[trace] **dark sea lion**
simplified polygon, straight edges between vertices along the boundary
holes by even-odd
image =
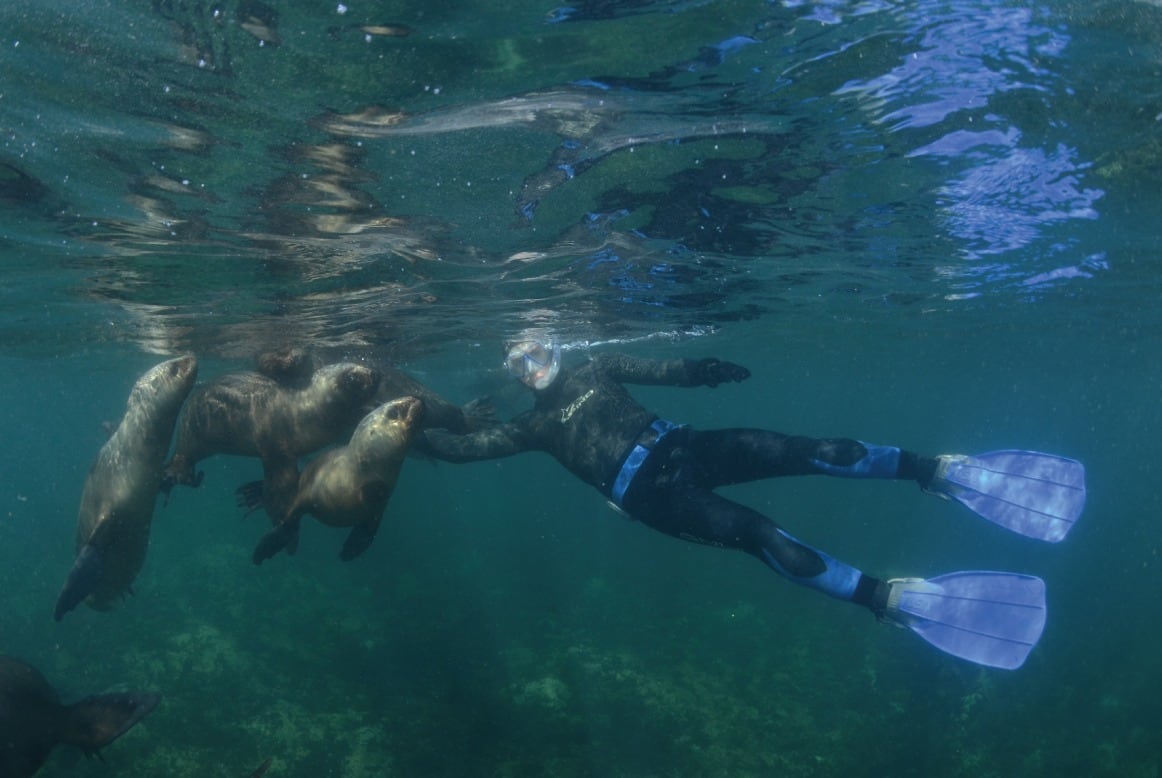
[[[198,387],[191,395],[179,423],[174,455],[165,468],[162,490],[168,493],[173,484],[200,485],[202,474],[194,471],[197,462],[213,454],[259,457],[263,463],[267,510],[273,518],[281,519],[298,483],[297,458],[343,440],[360,419],[380,380],[378,371],[352,363],[337,363],[314,370],[302,388],[287,385],[257,371],[226,374]]]
[[[289,347],[260,353],[256,359],[256,371],[288,386],[303,387],[309,384],[311,377],[318,368],[322,366],[322,362],[307,350],[297,347]]]
[[[195,383],[198,362],[190,355],[156,365],[137,381],[129,397],[126,413],[106,444],[101,449],[86,478],[78,514],[75,561],[57,601],[54,616],[58,621],[83,600],[100,611],[110,608],[129,588],[144,563],[156,497],[161,484],[162,464],[169,449],[179,411]]]
[[[416,397],[404,397],[385,403],[366,416],[360,423],[346,446],[329,450],[312,460],[300,477],[298,490],[284,520],[262,538],[253,555],[253,561],[258,565],[295,541],[302,516],[309,513],[328,526],[352,528],[339,557],[348,562],[367,549],[373,540],[424,411],[423,402]]]
[[[135,692],[108,694],[87,697],[71,705],[62,704],[58,694],[37,669],[12,657],[0,656],[0,775],[4,778],[26,778],[35,774],[57,744],[76,746],[91,756],[121,736],[151,712],[162,698],[158,694]]]

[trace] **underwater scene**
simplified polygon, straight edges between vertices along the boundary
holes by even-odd
[[[1162,428],[1162,5],[1154,0],[1022,3],[999,0],[450,0],[5,0],[0,18],[0,778],[28,776],[623,776],[1158,776],[1162,770],[1162,537],[1153,434]]]

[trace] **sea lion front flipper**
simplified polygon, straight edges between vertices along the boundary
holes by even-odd
[[[264,495],[264,487],[262,479],[241,484],[235,491],[236,505],[245,509],[244,518],[265,506]]]
[[[291,546],[297,549],[300,521],[299,515],[282,522],[261,538],[252,555],[252,560],[255,565],[259,565],[279,552],[286,549],[288,554],[292,554]]]
[[[353,526],[347,537],[340,554],[340,560],[345,561],[351,561],[366,551],[374,539],[381,521],[377,518],[373,521],[367,521]]]
[[[67,707],[67,718],[62,735],[62,741],[82,749],[87,754],[92,754],[111,743],[138,723],[154,709],[160,701],[162,695],[153,693],[127,692],[91,696]]]
[[[67,612],[71,611],[96,589],[104,572],[104,565],[101,553],[90,544],[86,544],[78,554],[59,595],[54,611],[54,620],[59,622]]]

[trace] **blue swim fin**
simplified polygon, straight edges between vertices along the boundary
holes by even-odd
[[[1021,666],[1041,635],[1046,622],[1045,585],[1041,578],[1008,572],[968,571],[948,574],[929,579],[892,579],[882,619],[907,628],[944,652],[978,664],[1005,669],[1015,669]]]
[[[1015,450],[1000,450],[972,456],[950,455],[940,456],[937,471],[926,489],[943,497],[957,500],[982,517],[1016,533],[1050,542],[1058,542],[1064,538],[1082,513],[1086,501],[1085,470],[1081,462],[1045,453]]]

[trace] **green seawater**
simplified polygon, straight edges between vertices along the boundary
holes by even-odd
[[[1162,13],[1155,3],[831,2],[530,3],[289,3],[9,2],[0,13],[0,591],[0,651],[36,664],[68,701],[113,688],[160,690],[163,704],[94,761],[60,747],[40,776],[247,776],[268,756],[274,776],[1158,776],[1162,719],[1157,450],[1162,382],[1159,252]],[[305,520],[300,552],[254,567],[249,557],[268,520],[235,507],[234,487],[262,475],[254,459],[208,458],[203,485],[158,501],[148,559],[124,605],[106,614],[82,607],[54,624],[51,608],[73,560],[76,513],[85,476],[138,375],[169,355],[196,353],[202,380],[248,367],[260,349],[308,343],[328,358],[395,363],[458,404],[489,393],[505,418],[530,402],[501,369],[502,341],[532,327],[560,336],[568,363],[607,350],[661,358],[715,356],[747,365],[750,380],[713,389],[632,388],[660,416],[702,428],[753,426],[818,436],[848,436],[933,454],[1025,447],[1083,460],[1090,494],[1081,523],[1057,546],[1016,537],[906,483],[787,478],[723,489],[813,545],[876,576],[929,576],[956,570],[1017,570],[1046,579],[1049,621],[1040,643],[1019,671],[986,670],[949,657],[859,609],[786,582],[747,555],[679,542],[631,521],[541,453],[461,466],[409,458],[373,546],[352,563],[337,559],[345,533]]]

